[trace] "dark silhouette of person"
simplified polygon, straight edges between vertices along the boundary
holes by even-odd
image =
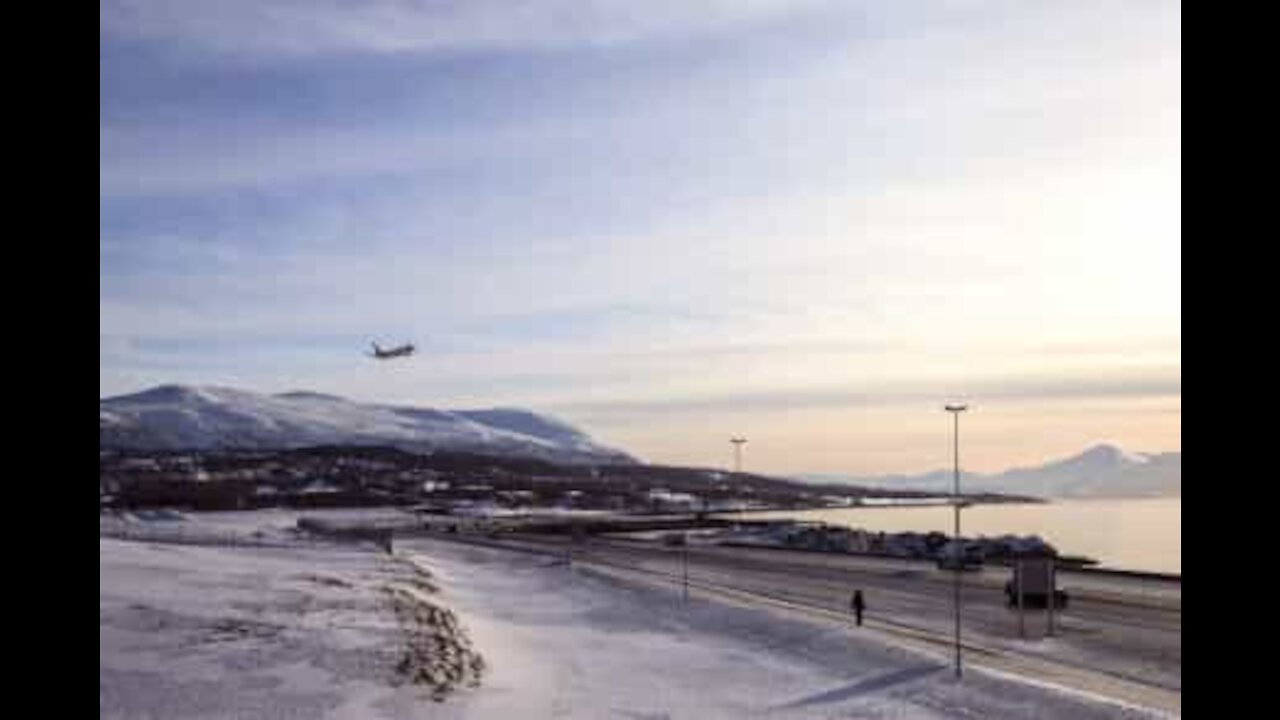
[[[863,596],[861,590],[855,590],[852,596],[851,603],[851,608],[855,616],[855,621],[857,626],[861,626],[863,611],[865,606]]]

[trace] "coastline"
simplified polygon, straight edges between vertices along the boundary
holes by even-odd
[[[755,550],[774,550],[784,552],[806,553],[820,555],[846,555],[852,557],[861,557],[920,563],[924,566],[932,567],[936,565],[935,560],[916,558],[905,558],[886,553],[858,552],[839,553],[800,547],[729,542],[718,544],[723,547],[737,547]],[[1081,573],[1181,583],[1181,574],[1097,567],[1087,565],[1065,564],[1058,568],[1058,573]],[[987,562],[989,566],[1008,567],[1008,563],[998,562]]]
[[[1181,577],[1181,497],[1145,497],[1117,499],[1056,499],[1038,504],[1005,503],[966,506],[961,516],[962,537],[1038,536],[1055,547],[1062,556],[1089,558],[1098,561],[1093,570],[1142,575]],[[912,507],[862,507],[810,510],[789,510],[740,516],[745,520],[783,519],[888,533],[915,532],[919,533],[940,532],[949,537],[952,532],[952,515],[946,506]],[[717,517],[732,518],[729,513]]]

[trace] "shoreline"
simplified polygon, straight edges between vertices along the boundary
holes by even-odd
[[[1060,499],[1038,504],[986,504],[969,507],[961,516],[961,535],[972,541],[981,537],[993,540],[1006,536],[1037,537],[1052,545],[1062,557],[1083,557],[1098,561],[1094,569],[1165,578],[1181,576],[1181,497],[1147,497],[1119,499]],[[816,523],[877,533],[940,533],[950,538],[953,532],[951,512],[945,507],[894,507],[892,513],[867,506],[813,511],[796,510],[737,516],[744,521],[771,519]]]
[[[403,531],[412,527],[451,526],[468,532],[510,530],[556,534],[576,532],[607,535],[665,531],[677,532],[723,528],[736,524],[748,525],[790,521],[893,534],[930,531],[903,529],[873,530],[850,522],[810,519],[816,513],[889,508],[899,510],[946,507],[942,505],[875,505],[823,508],[779,509],[699,513],[542,514],[533,508],[520,515],[425,515],[404,507],[306,509],[302,508],[280,508],[251,511],[211,511],[210,516],[246,512],[282,512],[307,517],[366,513],[395,515],[397,520],[383,529]],[[1099,558],[1060,551],[1060,572],[1076,572],[1170,582],[1181,582],[1181,573],[1149,568],[1118,566]],[[100,512],[100,527],[106,521],[103,534],[115,534],[123,538],[146,534],[170,523],[122,522],[127,510]],[[730,542],[723,545],[817,553],[911,560],[933,565],[934,559],[905,557],[886,553],[836,551],[777,545]],[[280,538],[259,537],[230,539],[235,544],[275,544]],[[1035,503],[998,502],[973,504],[984,506],[1037,505],[1054,506],[1056,501],[1040,501]],[[986,560],[987,565],[1003,567],[1008,564],[1000,560]],[[770,519],[742,516],[771,514]],[[179,530],[183,523],[174,523],[173,528]]]
[[[932,567],[937,565],[935,560],[920,558],[906,558],[889,554],[876,553],[834,552],[798,547],[731,542],[724,542],[717,546],[761,550],[773,550],[787,552],[807,553],[813,555],[862,557],[893,560],[905,562],[916,562]],[[1181,575],[1177,574],[1084,565],[1064,564],[1056,570],[1060,573],[1079,573],[1105,575],[1181,583]],[[1010,566],[1006,563],[991,561],[985,565],[1004,568]]]

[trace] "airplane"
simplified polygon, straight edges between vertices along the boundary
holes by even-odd
[[[367,356],[382,360],[390,359],[412,355],[415,351],[414,344],[408,344],[386,349],[381,348],[376,342],[372,343],[373,352]]]

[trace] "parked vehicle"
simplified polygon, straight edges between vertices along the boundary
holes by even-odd
[[[980,570],[983,566],[984,559],[980,547],[975,544],[964,544],[960,546],[958,551],[955,542],[949,542],[939,550],[937,557],[937,566],[941,569],[948,570],[975,571]]]

